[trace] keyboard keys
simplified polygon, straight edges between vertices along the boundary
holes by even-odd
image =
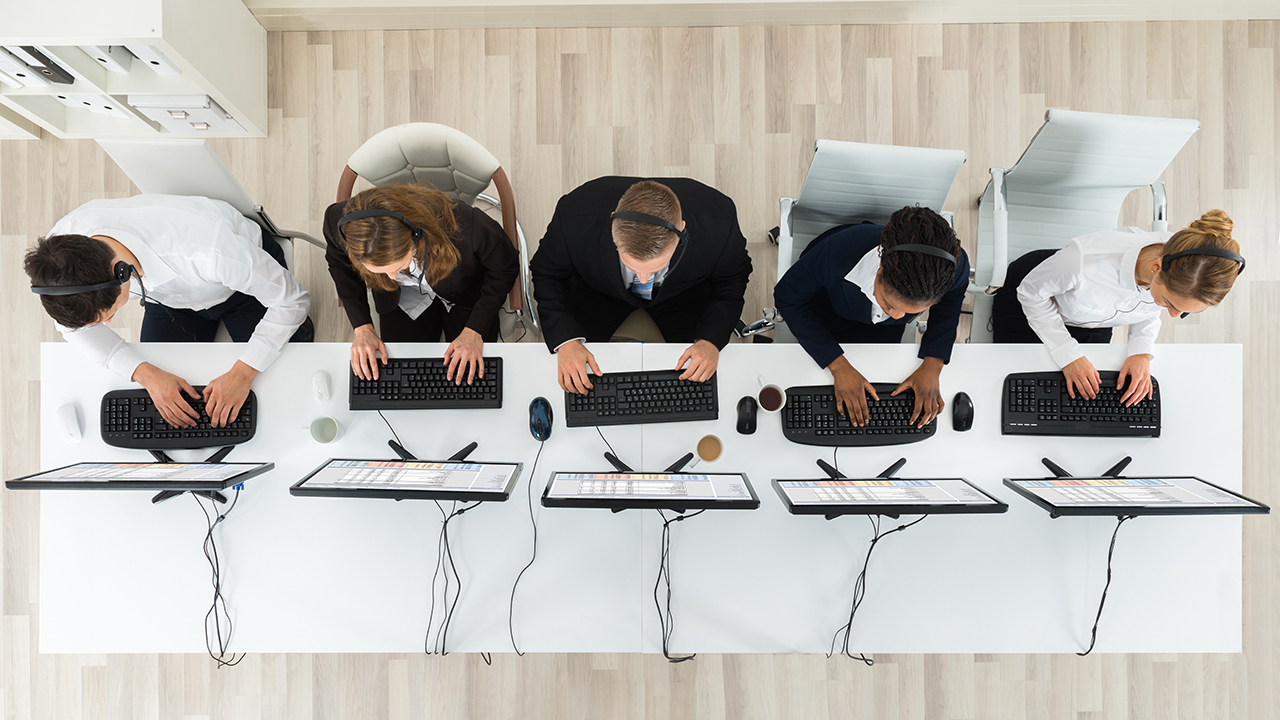
[[[593,388],[587,395],[565,392],[566,425],[571,427],[707,420],[718,419],[718,406],[716,376],[703,383],[678,379],[682,371],[664,370],[647,372],[611,373],[592,377]]]
[[[936,433],[936,419],[920,429],[909,423],[914,407],[914,394],[909,390],[895,397],[890,397],[897,384],[875,383],[873,387],[882,400],[876,401],[868,398],[869,420],[865,426],[854,427],[846,415],[837,411],[833,386],[800,386],[787,389],[787,401],[782,414],[784,435],[788,440],[801,444],[827,446],[874,446],[911,443],[926,439]]]
[[[175,427],[163,419],[145,390],[141,389],[111,391],[101,400],[101,435],[108,445],[127,448],[160,450],[217,447],[245,442],[253,437],[256,427],[256,395],[251,391],[237,416],[224,427],[213,428],[202,399],[185,398],[199,416],[195,426],[187,428]],[[198,393],[203,392],[203,386],[194,386]]]
[[[1154,396],[1127,407],[1121,403],[1125,390],[1114,387],[1119,375],[1117,371],[1101,371],[1102,385],[1095,398],[1086,399],[1078,391],[1074,399],[1068,394],[1062,373],[1019,373],[1006,376],[1002,401],[1002,434],[1070,436],[1160,437],[1160,410],[1158,382],[1152,377]]]
[[[502,358],[483,358],[485,377],[476,376],[470,385],[465,380],[460,385],[447,378],[448,367],[442,358],[391,358],[387,365],[379,367],[379,378],[375,380],[364,380],[350,373],[349,404],[351,410],[500,408],[502,404]]]

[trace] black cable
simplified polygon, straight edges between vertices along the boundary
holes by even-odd
[[[536,469],[542,450],[545,445],[545,439],[539,443],[539,448],[528,477],[527,486],[527,502],[533,535],[532,553],[531,558],[518,575],[513,585],[509,607],[509,633],[513,649],[518,656],[522,657],[524,653],[519,650],[514,636],[513,621],[515,595],[520,581],[525,573],[532,565],[536,559],[538,543],[537,525],[532,502],[532,489],[536,475]]]
[[[1088,647],[1084,652],[1076,654],[1082,657],[1090,654],[1095,645],[1098,627],[1112,577],[1112,559],[1116,542],[1116,538],[1121,525],[1126,521],[1134,518],[1134,515],[1118,516],[1118,521],[1111,539],[1108,554],[1106,580],[1091,633],[1091,639]]]
[[[852,659],[859,660],[868,666],[874,665],[874,660],[861,653],[854,655],[849,646],[853,620],[865,596],[866,582],[866,575],[872,553],[877,543],[888,535],[904,530],[920,522],[928,516],[924,514],[916,520],[883,533],[880,532],[880,520],[882,516],[867,516],[873,530],[873,537],[871,541],[861,570],[856,579],[848,622],[839,628],[833,635],[831,646],[827,655],[827,659],[835,654],[836,641],[843,630],[844,638],[841,648],[841,653]]]
[[[670,663],[678,663],[693,659],[697,653],[673,658],[669,652],[670,639],[674,631],[674,621],[671,605],[672,594],[670,564],[670,527],[672,523],[692,518],[705,512],[705,508],[689,514],[679,514],[669,519],[661,509],[656,510],[663,521],[659,572],[654,587],[654,599],[659,619],[662,638],[662,654]],[[665,578],[666,584],[666,606],[665,611],[659,599],[659,590]]]
[[[387,419],[380,409],[377,411],[379,415],[384,421],[392,433],[396,440],[397,444],[404,448],[404,444],[400,439],[394,428]]]
[[[435,589],[438,583],[438,579],[443,560],[444,547],[443,538],[443,524],[437,543],[437,564],[433,574],[430,587],[431,603],[426,634],[424,641],[424,653],[432,654],[430,639],[434,620],[436,597]],[[447,515],[439,501],[433,501],[441,513],[443,518],[447,519]],[[446,592],[447,590],[447,574],[446,576]]]
[[[225,659],[233,631],[233,624],[222,595],[221,582],[221,566],[216,544],[213,536],[214,530],[231,512],[238,501],[240,490],[236,490],[232,501],[225,512],[212,516],[201,501],[199,495],[192,493],[207,521],[207,531],[203,544],[203,550],[206,558],[210,565],[212,576],[213,598],[210,609],[205,616],[206,649],[211,658],[215,660],[218,668],[235,666],[245,658],[244,652],[237,658],[233,652],[230,660]],[[217,654],[215,654],[209,626],[212,617],[217,645]],[[225,619],[226,629],[225,638],[222,632],[222,624]],[[214,510],[216,514],[216,501],[211,501],[214,505]]]
[[[838,472],[839,471],[838,460],[838,454],[839,446],[835,446],[833,449],[833,461],[832,465],[834,469]]]
[[[425,650],[429,654],[447,655],[447,636],[461,593],[462,585],[453,556],[448,534],[448,524],[450,520],[480,505],[480,501],[458,508],[456,501],[451,507],[450,511],[447,515],[437,500],[437,506],[444,516],[442,524],[437,569],[437,574],[433,575],[432,588],[432,610],[427,631],[427,647],[430,647],[430,637],[431,623],[434,613],[435,597],[434,590],[441,563],[440,557],[448,560],[444,575],[444,588],[442,599],[446,606],[439,629],[436,634],[435,650]],[[455,587],[453,600],[450,604],[448,596],[450,570],[453,574]]]
[[[597,425],[596,428],[601,438],[609,448],[610,452],[614,455],[615,458],[619,457],[609,442],[605,437],[602,432],[599,425]]]

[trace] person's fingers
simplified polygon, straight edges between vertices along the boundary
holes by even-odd
[[[860,419],[860,423],[864,425],[869,421],[869,411],[866,399],[865,394],[859,394],[857,401],[858,414]]]
[[[691,351],[692,351],[692,347],[687,348],[677,361],[674,368],[676,370],[680,370],[684,366],[685,362],[689,360],[693,357]]]
[[[1124,387],[1126,379],[1131,376],[1131,371],[1126,366],[1122,366],[1121,370],[1118,373],[1115,387],[1118,389]]]
[[[914,424],[918,419],[923,419],[925,412],[925,401],[919,392],[914,395],[913,411],[908,424]]]
[[[454,354],[451,359],[446,358],[445,360],[447,367],[446,379],[449,381],[455,381],[455,373],[462,359],[460,354]],[[459,371],[456,378],[456,385],[461,383],[461,374]]]
[[[593,355],[588,352],[587,362],[596,376],[603,375]],[[588,382],[588,388],[590,385]]]
[[[557,377],[558,382],[563,391],[568,392],[572,392],[566,381],[566,375],[563,368],[558,368]]]
[[[480,359],[477,357],[472,357],[469,363],[469,372],[467,382],[469,385],[474,383],[476,377],[477,367],[480,363]]]
[[[879,401],[880,399],[876,391],[872,385],[868,382],[864,382],[864,386],[867,393],[869,393],[874,400]],[[865,408],[865,397],[863,403]]]
[[[225,425],[237,418],[245,400],[242,400],[230,408]]]
[[[897,386],[890,396],[892,397],[896,396],[905,390],[913,387],[910,379],[904,381],[898,386]]]
[[[192,407],[180,392],[176,399],[176,403],[178,411],[185,415],[193,421],[199,419],[200,415]],[[201,396],[192,389],[191,392],[191,397],[198,398]],[[185,386],[185,381],[182,382]]]
[[[1075,400],[1075,391],[1073,378],[1068,374],[1064,374],[1064,379],[1066,387],[1069,397]]]

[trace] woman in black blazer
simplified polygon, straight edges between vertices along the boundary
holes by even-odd
[[[385,342],[439,342],[442,335],[450,344],[444,354],[450,380],[472,382],[478,373],[483,376],[483,343],[498,338],[498,313],[519,272],[518,253],[499,225],[481,211],[426,186],[395,184],[366,189],[346,202],[330,205],[325,214],[326,259],[340,299],[355,331],[351,352],[352,371],[364,379],[378,379],[377,354],[386,362],[388,354]],[[375,331],[365,288],[371,289],[381,325],[382,338]]]

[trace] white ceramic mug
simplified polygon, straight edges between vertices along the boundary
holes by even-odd
[[[703,461],[710,463],[716,461],[722,455],[724,447],[721,439],[714,435],[706,435],[697,442],[694,451],[695,458],[687,465],[687,469],[691,469]]]
[[[334,418],[327,416],[319,416],[313,420],[307,428],[312,439],[317,443],[326,444],[336,441],[342,435],[342,427]]]
[[[770,383],[766,383],[762,376],[758,376],[759,389],[757,395],[757,402],[759,409],[767,413],[778,413],[785,406],[786,400],[785,390],[779,385]],[[769,399],[776,399],[775,406],[771,410],[765,402],[767,397],[771,397],[774,392],[776,396]]]

